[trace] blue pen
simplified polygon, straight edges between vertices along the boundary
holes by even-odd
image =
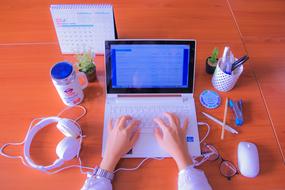
[[[246,61],[250,58],[246,55],[242,57],[233,63],[231,71],[232,70],[233,71],[239,67],[246,62]]]
[[[239,109],[242,111],[242,100],[241,98],[238,102]]]
[[[237,126],[241,126],[244,122],[242,111],[242,100],[240,100],[236,102],[230,99],[229,101],[229,105],[233,112],[235,116],[235,122]]]
[[[232,66],[230,62],[228,62],[230,61],[226,62],[226,66],[225,73],[231,75]]]

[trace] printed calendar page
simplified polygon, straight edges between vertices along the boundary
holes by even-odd
[[[70,54],[81,53],[85,51],[91,51],[100,54],[104,54],[105,44],[105,40],[111,40],[115,39],[115,31],[113,11],[112,5],[81,4],[77,5],[71,4],[65,5],[51,5],[50,9],[61,51],[64,54]]]

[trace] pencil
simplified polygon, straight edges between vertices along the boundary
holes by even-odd
[[[222,128],[221,139],[222,141],[224,138],[224,134],[226,122],[227,113],[228,103],[228,98],[226,98],[225,108],[224,111],[224,115]]]

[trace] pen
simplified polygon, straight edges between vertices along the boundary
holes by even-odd
[[[236,102],[230,99],[229,104],[229,105],[233,112],[235,116],[235,122],[237,126],[240,126],[244,123],[242,111],[242,100],[236,101]]]
[[[224,49],[222,58],[222,62],[225,64],[228,60],[228,56],[230,49],[227,45]]]
[[[233,63],[232,67],[232,71],[233,71],[240,66],[246,62],[246,61],[250,58],[246,55],[242,57],[235,62]]]
[[[238,106],[241,111],[242,109],[242,100],[241,98],[238,102]]]
[[[222,126],[221,140],[225,139],[224,138],[224,133],[226,122],[227,115],[228,105],[228,98],[227,96],[226,100],[224,112],[224,116]]]
[[[215,122],[221,126],[223,125],[223,122],[208,114],[204,112],[201,113],[204,115],[208,118]],[[233,134],[238,134],[238,131],[237,131],[228,125],[226,124],[224,129],[232,133]]]
[[[231,56],[233,56],[231,52],[229,47],[226,46],[224,49],[222,60],[223,65],[224,69],[223,70],[225,73],[230,75],[232,71]]]
[[[225,73],[231,75],[232,70],[232,66],[230,62],[227,62],[226,65]]]
[[[243,60],[248,56],[246,55],[245,55],[241,57],[235,61],[234,60],[233,66],[234,66]]]

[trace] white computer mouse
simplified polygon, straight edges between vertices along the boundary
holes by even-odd
[[[255,144],[248,142],[240,142],[238,146],[238,164],[239,170],[242,175],[246,177],[252,178],[256,177],[259,173],[260,168],[259,165],[259,156],[257,148]]]

